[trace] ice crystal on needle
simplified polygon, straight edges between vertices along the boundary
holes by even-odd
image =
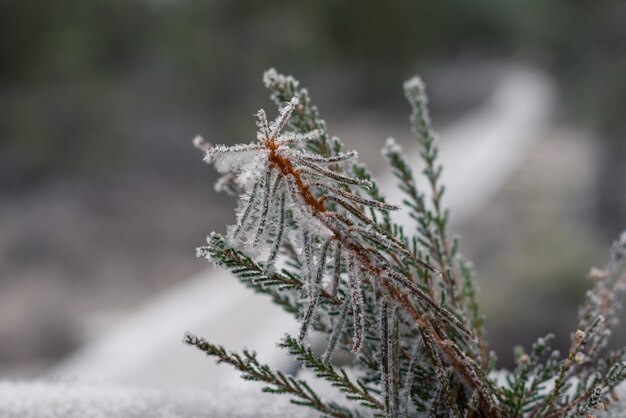
[[[249,249],[255,249],[268,233],[268,226],[279,230],[284,209],[280,209],[278,203],[287,199],[296,209],[293,213],[303,214],[298,220],[304,230],[314,231],[317,237],[328,235],[332,232],[313,220],[317,214],[326,211],[321,198],[317,198],[313,189],[323,190],[325,184],[323,180],[368,187],[369,181],[344,175],[319,165],[336,164],[357,158],[356,152],[341,154],[328,158],[313,154],[299,148],[305,143],[319,138],[321,131],[315,130],[306,133],[282,132],[292,113],[299,103],[298,99],[294,97],[280,108],[278,117],[269,124],[264,110],[259,110],[256,116],[258,129],[257,140],[248,144],[240,144],[232,146],[219,145],[208,147],[197,140],[193,143],[205,152],[205,161],[214,165],[218,172],[229,176],[245,193],[241,198],[241,203],[237,211],[237,223],[229,229],[228,240],[235,246],[242,244]],[[334,192],[359,201],[359,197],[343,190],[334,189]]]

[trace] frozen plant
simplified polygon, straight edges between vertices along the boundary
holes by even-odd
[[[493,374],[496,360],[487,350],[471,264],[458,253],[458,239],[450,238],[438,155],[437,138],[430,124],[424,84],[417,76],[404,84],[405,94],[412,108],[411,122],[419,143],[424,175],[428,181],[429,193],[421,191],[399,145],[390,138],[382,151],[406,196],[402,204],[415,221],[415,230],[407,231],[393,222],[389,212],[402,209],[387,202],[367,168],[357,162],[357,152],[345,150],[339,139],[331,136],[307,92],[295,79],[270,69],[263,79],[280,111],[271,123],[262,109],[256,114],[258,131],[254,142],[234,146],[210,145],[198,136],[193,142],[222,175],[216,186],[219,190],[240,195],[235,224],[229,227],[226,237],[214,232],[197,254],[230,271],[247,286],[267,296],[300,321],[300,333],[295,336],[288,335],[279,343],[295,360],[343,393],[343,399],[323,399],[307,382],[261,363],[252,351],[232,352],[189,333],[186,342],[241,371],[244,379],[265,382],[267,392],[290,395],[295,404],[317,409],[322,416],[343,417],[374,416],[397,417],[419,416],[448,417],[554,417],[590,415],[611,405],[615,387],[624,379],[625,350],[606,352],[607,339],[616,323],[618,296],[625,288],[626,232],[614,245],[608,267],[590,272],[594,283],[580,311],[579,326],[572,336],[572,347],[565,357],[550,348],[551,336],[540,339],[528,354],[517,347],[517,369],[496,380]],[[308,346],[308,336],[314,332],[327,338],[326,350],[319,354]],[[335,352],[352,352],[350,373],[332,361]]]

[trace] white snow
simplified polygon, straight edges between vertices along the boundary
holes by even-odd
[[[298,416],[303,418],[320,417],[319,413],[311,409],[290,404],[288,396],[274,395],[261,392],[259,384],[249,382],[244,387],[218,384],[202,389],[152,389],[143,387],[105,384],[90,384],[67,381],[39,381],[0,382],[0,417],[5,418],[220,418],[267,418]],[[619,400],[612,404],[606,413],[597,412],[596,418],[612,418],[623,417],[626,409],[626,385],[622,384],[617,389]],[[331,387],[315,387],[324,401],[333,400],[345,405],[346,401]],[[312,382],[312,374],[306,371],[297,376]]]
[[[222,417],[237,418],[254,418],[296,416],[306,418],[320,416],[315,411],[290,404],[288,397],[262,393],[258,384],[249,384],[244,387],[221,385],[202,390],[198,389],[150,389],[142,387],[102,384],[89,384],[73,382],[36,381],[26,382],[0,382],[0,417],[5,418],[214,418]]]

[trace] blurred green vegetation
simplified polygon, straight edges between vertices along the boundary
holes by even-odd
[[[561,83],[565,116],[593,124],[615,139],[626,131],[623,115],[626,108],[626,7],[622,1],[498,1],[492,0],[423,2],[370,0],[300,2],[278,1],[121,0],[3,1],[0,5],[0,96],[0,133],[4,183],[54,174],[99,172],[117,168],[134,139],[119,119],[120,107],[126,112],[136,111],[123,97],[141,94],[134,89],[140,84],[150,100],[150,92],[168,90],[164,96],[179,113],[209,113],[216,130],[235,129],[234,104],[256,102],[261,92],[257,79],[263,69],[274,65],[303,79],[337,79],[346,104],[365,105],[395,100],[398,81],[428,65],[451,62],[462,57],[526,61],[550,70]],[[85,162],[89,155],[98,155],[97,161]]]

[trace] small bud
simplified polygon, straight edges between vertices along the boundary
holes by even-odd
[[[574,361],[579,365],[583,363],[585,360],[586,356],[581,352],[577,352],[574,357]]]
[[[594,281],[599,281],[604,279],[608,276],[607,275],[606,271],[603,270],[595,267],[592,267],[588,275],[589,278]]]
[[[602,402],[599,403],[594,407],[598,410],[602,411],[606,410],[606,405]]]
[[[198,135],[193,139],[193,145],[197,148],[205,152],[208,152],[211,147],[211,144],[205,141],[205,140],[202,136]]]
[[[522,354],[519,358],[518,360],[519,364],[524,365],[528,364],[530,361],[530,356],[529,358],[528,354]]]
[[[580,330],[577,330],[575,334],[574,339],[576,343],[581,343],[585,337],[586,336],[585,332],[579,329]]]

